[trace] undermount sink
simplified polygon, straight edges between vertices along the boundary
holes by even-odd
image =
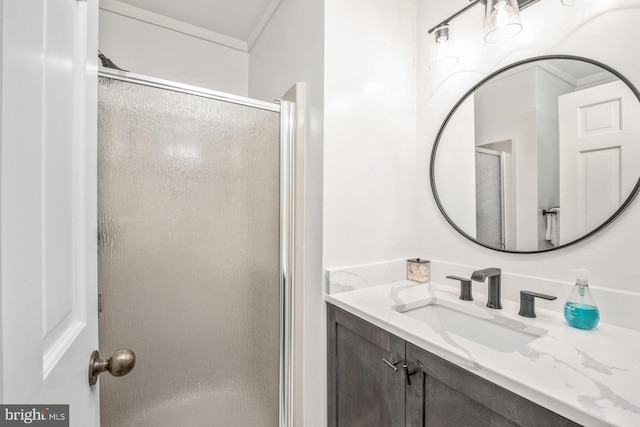
[[[492,314],[480,308],[455,303],[437,298],[430,298],[408,304],[404,304],[394,307],[396,311],[425,323],[435,330],[441,331],[470,340],[500,352],[509,353],[513,352],[547,333],[544,329],[531,326],[519,321]]]

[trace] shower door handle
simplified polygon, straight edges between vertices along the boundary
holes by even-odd
[[[129,349],[120,349],[113,353],[113,355],[108,359],[100,359],[98,350],[94,351],[93,352],[90,359],[89,368],[89,385],[94,386],[97,382],[98,376],[102,373],[108,371],[115,377],[120,377],[128,374],[135,367],[135,355],[133,351]]]

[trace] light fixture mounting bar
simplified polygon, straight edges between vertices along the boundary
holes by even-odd
[[[463,8],[436,25],[428,31],[428,34],[432,34],[438,27],[449,24],[450,21],[463,14],[473,7],[479,3],[486,4],[487,0],[470,0],[470,4]],[[536,3],[541,0],[517,0],[519,10],[521,11],[526,8]]]
[[[461,15],[473,7],[477,4],[483,2],[483,0],[471,0],[471,3],[465,7],[455,13],[436,25],[428,31],[428,34],[432,34],[437,28],[441,26],[446,25],[452,20]]]
[[[536,3],[541,0],[518,0],[518,7],[520,11],[521,11],[529,6],[530,6]]]

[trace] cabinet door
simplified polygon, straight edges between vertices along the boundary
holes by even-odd
[[[504,426],[529,426],[533,427],[546,426],[579,426],[573,422],[557,414],[426,351],[410,343],[406,343],[406,351],[407,363],[410,369],[416,369],[416,374],[412,376],[412,384],[407,389],[407,426],[413,426],[461,427]]]
[[[401,427],[405,425],[405,378],[402,366],[405,342],[399,338],[352,315],[328,304],[328,427],[377,427]],[[396,366],[397,372],[383,361],[399,362]]]

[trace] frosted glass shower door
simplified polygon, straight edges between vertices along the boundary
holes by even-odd
[[[131,348],[137,355],[136,367],[128,376],[117,379],[102,375],[100,382],[102,427],[247,426],[278,426],[280,335],[280,204],[280,116],[277,112],[109,78],[100,78],[99,89],[98,219],[99,225],[99,288],[104,306],[100,315],[100,353],[107,355],[122,347]]]
[[[500,153],[484,149],[476,148],[475,156],[476,174],[476,238],[481,242],[495,248],[505,248],[504,229],[504,161]]]

